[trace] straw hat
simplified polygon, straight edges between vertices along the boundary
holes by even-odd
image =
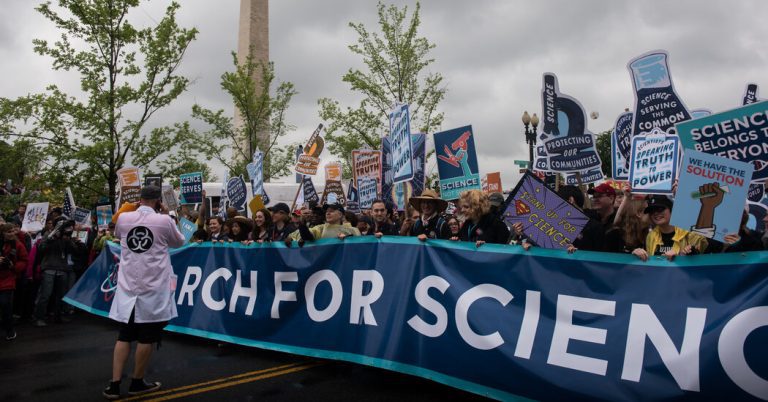
[[[241,225],[242,229],[247,232],[253,230],[254,222],[253,220],[243,216],[238,215],[230,219],[232,222],[236,222]]]
[[[421,212],[421,203],[424,201],[430,201],[435,202],[436,206],[436,212],[441,213],[446,209],[448,204],[447,201],[440,199],[436,192],[431,189],[426,189],[422,191],[420,196],[410,198],[409,202],[412,207]]]

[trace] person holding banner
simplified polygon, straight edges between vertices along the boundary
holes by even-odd
[[[645,198],[639,199],[632,199],[631,194],[627,194],[623,199],[622,203],[617,211],[614,226],[606,232],[605,241],[605,251],[609,252],[631,254],[636,248],[645,248],[645,243],[650,225],[648,214],[644,211],[647,206],[647,202]]]
[[[705,252],[708,245],[707,240],[703,237],[678,227],[670,225],[671,213],[673,206],[672,200],[662,195],[657,195],[649,198],[645,213],[649,213],[650,221],[656,227],[647,234],[645,248],[637,248],[631,253],[646,262],[650,256],[663,256],[672,261],[676,255],[693,255]]]
[[[588,194],[591,196],[592,206],[592,210],[586,211],[594,214],[593,215],[587,214],[591,218],[599,220],[602,223],[604,231],[608,231],[613,226],[616,213],[614,205],[616,198],[616,193],[614,188],[608,183],[603,183],[588,190]]]
[[[408,236],[416,236],[419,240],[424,241],[428,239],[450,239],[449,230],[444,220],[440,215],[447,209],[447,202],[441,199],[433,189],[425,189],[420,196],[410,197],[409,204],[420,213],[420,218],[411,223],[407,221],[404,225],[411,224],[410,228],[408,232]]]
[[[219,216],[210,216],[206,222],[207,228],[208,228],[206,240],[214,243],[219,242],[227,242],[229,239],[228,235],[223,232],[224,224],[224,220]]]
[[[245,242],[249,241],[250,233],[252,229],[253,225],[253,221],[251,219],[241,216],[236,216],[232,219],[227,221],[229,225],[229,242]]]
[[[26,249],[22,242],[18,239],[18,230],[15,224],[9,223],[3,223],[0,227],[0,312],[2,315],[2,327],[5,332],[5,340],[9,341],[15,339],[17,335],[14,329],[13,308],[14,293],[17,283],[17,277],[27,268],[28,260],[28,254]]]
[[[399,235],[396,225],[388,222],[388,210],[385,201],[377,199],[372,202],[371,210],[371,215],[373,219],[373,226],[371,230],[375,237],[379,238],[383,235]]]
[[[330,238],[337,238],[341,241],[348,236],[360,236],[359,230],[348,223],[344,221],[344,209],[342,205],[337,203],[326,203],[323,207],[325,214],[325,224],[314,226],[310,228],[303,223],[299,226],[298,230],[292,233],[290,237],[286,238],[285,242],[288,247],[290,247],[292,240],[299,240],[299,245],[302,246],[304,241],[313,241],[317,239]]]
[[[181,247],[186,241],[172,219],[167,215],[168,211],[161,201],[161,188],[154,186],[145,186],[141,191],[140,207],[135,211],[121,214],[115,227],[115,237],[120,238],[121,254],[116,291],[109,313],[110,318],[120,323],[120,330],[114,349],[111,381],[101,394],[108,399],[118,399],[120,395],[120,385],[124,366],[129,357],[132,342],[138,342],[135,354],[135,364],[128,395],[139,395],[159,389],[161,384],[157,382],[145,382],[144,377],[154,344],[160,342],[162,331],[170,319],[178,316],[174,299],[176,280],[170,260],[169,249]]]
[[[271,238],[271,230],[273,226],[271,214],[265,207],[256,211],[254,215],[254,225],[250,237],[250,241],[260,243],[272,241]]]
[[[271,217],[271,221],[272,223],[269,228],[270,235],[269,236],[269,241],[283,241],[290,236],[290,234],[296,231],[297,226],[292,223],[290,209],[286,203],[278,203],[270,208],[272,212]]]
[[[510,237],[510,232],[506,225],[495,215],[491,213],[491,205],[487,195],[480,190],[470,190],[461,192],[459,202],[459,209],[466,219],[460,229],[458,237],[451,237],[451,240],[455,240],[475,242],[476,246],[479,247],[484,243],[507,244]]]

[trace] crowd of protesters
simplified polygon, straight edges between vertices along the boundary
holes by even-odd
[[[203,203],[198,210],[190,210],[185,206],[171,214],[177,218],[182,216],[199,225],[190,242],[238,243],[252,246],[266,242],[283,242],[289,246],[299,246],[318,239],[331,238],[343,239],[350,236],[413,236],[424,242],[433,239],[472,242],[478,247],[486,243],[521,245],[526,251],[535,245],[525,234],[520,223],[508,228],[503,219],[504,197],[501,193],[486,194],[478,190],[465,191],[454,203],[453,213],[447,213],[449,204],[431,189],[425,189],[421,195],[410,198],[406,211],[398,211],[384,200],[375,200],[370,209],[353,214],[337,203],[303,205],[293,209],[283,202],[257,211],[249,218],[231,207],[222,212]],[[26,207],[22,204],[14,211],[0,216],[0,308],[6,341],[16,339],[15,322],[28,322],[38,327],[67,322],[73,308],[61,302],[62,298],[109,241],[114,241],[114,222],[99,230],[93,213],[92,224],[85,227],[77,224],[58,207],[50,210],[43,230],[34,234],[20,231]],[[768,249],[768,234],[747,228],[748,212],[744,211],[739,231],[727,236],[724,244],[670,224],[674,200],[665,196],[646,197],[618,190],[605,182],[585,192],[575,186],[560,186],[558,194],[590,218],[579,236],[568,247],[568,253],[580,250],[632,254],[643,261],[655,256],[672,260],[677,255],[754,251]],[[768,218],[757,225],[763,230],[768,224]],[[125,204],[121,210],[131,210],[131,204]]]

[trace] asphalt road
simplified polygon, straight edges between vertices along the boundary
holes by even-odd
[[[355,364],[314,359],[234,345],[173,333],[166,333],[161,348],[153,356],[146,378],[150,381],[162,381],[163,387],[160,391],[137,398],[128,398],[127,391],[128,380],[123,380],[123,400],[248,401],[423,401],[484,400],[480,397],[424,379]],[[69,323],[50,324],[42,329],[23,322],[17,326],[18,338],[12,341],[0,340],[0,401],[104,401],[101,392],[110,377],[112,352],[117,333],[115,324],[107,319],[78,311]],[[126,368],[126,375],[130,375],[132,358]]]

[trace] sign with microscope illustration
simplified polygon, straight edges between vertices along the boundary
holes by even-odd
[[[649,132],[655,128],[665,132],[674,133],[674,124],[691,119],[691,114],[676,92],[671,78],[668,60],[668,52],[661,50],[646,53],[631,60],[627,65],[631,76],[635,94],[635,104],[633,116],[632,131],[633,136]]]
[[[722,242],[726,234],[737,234],[741,220],[753,170],[753,165],[688,149],[684,152],[678,188],[670,223],[677,226],[708,238],[712,238]]]
[[[558,172],[576,172],[587,171],[594,168],[599,168],[601,162],[596,150],[593,134],[587,130],[586,124],[587,120],[585,111],[579,102],[574,98],[560,92],[557,77],[551,73],[544,73],[543,78],[542,97],[543,127],[539,138],[541,145],[537,146],[534,165],[535,170]]]
[[[644,194],[672,194],[673,183],[677,176],[677,170],[679,154],[679,138],[675,135],[667,135],[659,129],[653,129],[650,134],[634,136],[632,141],[631,162],[629,174],[629,182],[633,193]]]
[[[677,131],[684,148],[703,152],[731,159],[753,164],[754,170],[752,181],[768,179],[768,100],[751,104],[698,119],[678,124]]]
[[[481,190],[481,183],[473,134],[471,125],[434,134],[435,149],[437,156],[437,164],[440,181],[440,195],[442,199],[447,200],[458,199],[461,192],[473,189]]]

